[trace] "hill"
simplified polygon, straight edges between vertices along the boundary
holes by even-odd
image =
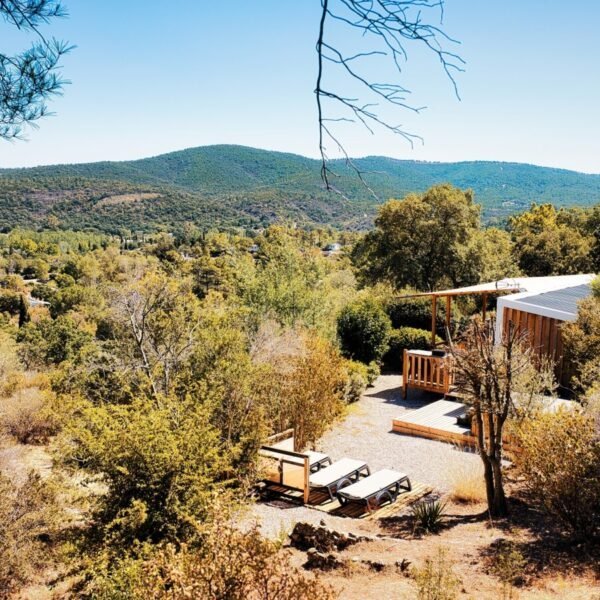
[[[124,229],[153,230],[159,228],[176,229],[188,220],[203,227],[220,226],[258,227],[278,219],[290,219],[302,224],[332,225],[349,228],[366,228],[372,220],[377,204],[391,197],[402,197],[411,191],[423,191],[435,183],[449,182],[459,187],[473,189],[488,221],[500,221],[511,213],[524,209],[532,202],[551,202],[563,206],[587,206],[600,202],[600,176],[516,163],[485,162],[437,163],[399,160],[383,157],[366,157],[355,160],[376,197],[359,182],[354,172],[341,161],[334,162],[333,167],[341,176],[334,182],[341,193],[326,193],[320,178],[318,161],[297,155],[236,146],[219,145],[190,149],[133,161],[46,166],[26,169],[0,169],[0,219],[5,227],[43,225],[51,215],[70,228],[90,228],[111,232]]]

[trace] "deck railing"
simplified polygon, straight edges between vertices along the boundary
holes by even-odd
[[[448,394],[452,382],[452,376],[450,360],[449,356],[434,356],[430,351],[410,350],[405,350],[403,358],[403,394],[406,399],[409,387],[442,394]]]

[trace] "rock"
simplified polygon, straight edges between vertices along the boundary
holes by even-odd
[[[295,548],[304,551],[314,548],[319,552],[324,552],[341,551],[361,541],[368,539],[360,537],[347,535],[334,531],[322,526],[314,526],[308,523],[298,522],[290,535],[290,545]]]
[[[331,553],[323,553],[319,552],[314,548],[310,548],[307,553],[307,560],[303,567],[308,570],[317,569],[324,571],[329,571],[337,569],[344,566],[344,562],[337,556]]]
[[[378,561],[364,560],[363,563],[364,564],[369,567],[369,569],[375,572],[382,572],[386,565],[383,563]]]

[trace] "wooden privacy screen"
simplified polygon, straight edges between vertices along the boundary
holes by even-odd
[[[512,322],[519,332],[526,334],[528,342],[539,357],[548,357],[555,364],[555,375],[558,381],[562,382],[566,374],[563,355],[563,345],[561,331],[563,321],[506,307],[503,316],[503,334],[507,336],[509,326]]]
[[[268,445],[261,446],[259,453],[262,460],[263,481],[274,483],[291,490],[297,490],[302,492],[302,498],[304,503],[308,502],[310,467],[308,455],[295,451],[295,442],[292,429],[269,438]]]

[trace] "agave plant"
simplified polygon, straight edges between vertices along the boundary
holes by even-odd
[[[414,529],[418,528],[426,532],[433,533],[438,532],[441,528],[446,517],[445,513],[446,503],[439,500],[435,500],[418,503],[414,505],[412,509],[415,525]]]

